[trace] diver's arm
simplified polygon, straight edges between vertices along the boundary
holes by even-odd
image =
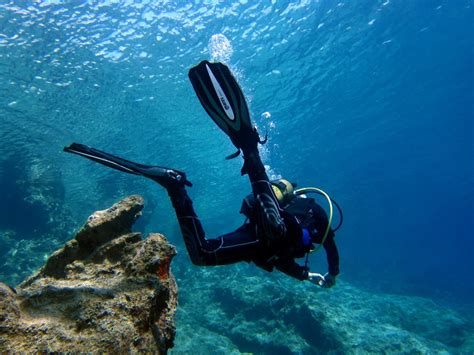
[[[335,241],[335,235],[334,231],[330,228],[326,239],[323,244],[326,253],[328,265],[328,270],[330,275],[334,277],[339,274],[339,256],[337,247]],[[327,227],[328,221],[327,215],[322,207],[315,203],[312,206],[314,217],[314,222],[318,235],[312,236],[314,241],[317,243],[322,243],[323,234]]]
[[[278,259],[275,263],[275,267],[280,271],[288,275],[301,281],[307,280],[308,276],[309,268],[298,264],[292,259]]]
[[[337,247],[335,241],[334,237],[334,233],[331,229],[323,245],[326,252],[328,267],[329,274],[330,274],[335,277],[339,274],[339,256]]]
[[[317,273],[309,273],[308,276],[309,281],[321,287],[325,288],[329,288],[333,287],[336,283],[336,277],[339,273],[339,257],[337,248],[334,239],[334,233],[331,229],[323,245],[325,249],[327,257],[328,265],[328,270],[329,272],[324,275]]]

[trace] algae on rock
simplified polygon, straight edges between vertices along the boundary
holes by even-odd
[[[72,240],[66,243],[63,248],[52,254],[41,269],[14,289],[0,283],[0,351],[57,352],[103,352],[120,353],[132,351],[146,351],[164,353],[173,345],[175,330],[174,317],[177,305],[177,287],[175,279],[170,270],[170,262],[177,252],[162,234],[152,234],[143,240],[141,234],[131,232],[131,226],[141,214],[144,199],[139,196],[129,196],[106,210],[95,212]]]

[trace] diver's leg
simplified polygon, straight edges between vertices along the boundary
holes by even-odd
[[[175,209],[189,255],[194,263],[200,265],[218,265],[232,263],[243,260],[249,260],[249,256],[254,250],[253,245],[258,244],[255,234],[249,233],[242,229],[216,239],[207,240],[200,222],[192,206],[192,202],[183,186],[193,186],[186,178],[185,173],[174,169],[139,164],[81,144],[74,143],[64,149],[64,151],[82,156],[106,166],[132,174],[146,176],[166,188]]]
[[[206,239],[205,234],[200,221],[193,208],[192,203],[184,188],[169,189],[168,192],[177,216],[185,244],[189,255],[193,263],[197,265],[222,265],[229,264],[245,260],[250,261],[254,256],[258,248],[260,242],[257,237],[255,231],[248,225],[244,225],[236,231],[214,239]]]
[[[279,212],[278,203],[274,195],[264,168],[259,156],[257,146],[260,141],[258,133],[252,125],[245,97],[238,83],[229,68],[221,63],[211,63],[204,61],[189,70],[189,77],[197,96],[203,107],[216,124],[228,135],[235,147],[243,152],[245,161],[241,174],[249,174],[253,192],[258,203],[261,220],[258,225],[267,239],[279,239],[283,236],[285,231],[284,224]]]
[[[244,164],[241,171],[242,175],[248,174],[254,196],[257,204],[256,204],[259,214],[258,226],[264,237],[270,240],[280,240],[284,237],[286,230],[284,221],[280,214],[280,210],[279,205],[259,154],[257,143],[259,139],[257,131],[254,130],[253,137],[248,140],[248,145],[242,148],[244,160]]]

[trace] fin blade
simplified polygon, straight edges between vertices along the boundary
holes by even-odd
[[[203,107],[216,124],[230,137],[235,146],[239,148],[239,142],[242,138],[242,134],[246,134],[252,130],[249,112],[243,93],[236,80],[228,67],[221,63],[211,63],[207,61],[203,61],[189,70],[189,78],[198,97]]]
[[[82,156],[93,161],[120,171],[136,175],[144,175],[136,168],[139,168],[139,164],[134,163],[130,161],[126,160],[85,145],[76,143],[73,143],[69,146],[62,149],[67,152]]]

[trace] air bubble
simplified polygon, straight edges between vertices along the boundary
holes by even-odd
[[[225,35],[221,34],[212,35],[208,45],[209,53],[210,51],[211,61],[217,61],[227,63],[229,62],[233,52],[232,46],[229,40]]]
[[[263,112],[261,115],[262,118],[265,119],[269,119],[271,116],[270,112],[266,111],[268,112]]]

